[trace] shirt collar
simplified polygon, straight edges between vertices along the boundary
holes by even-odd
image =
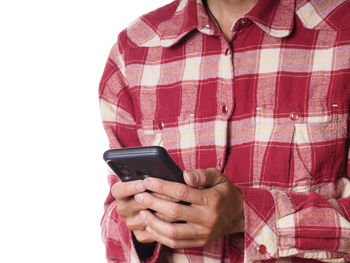
[[[164,32],[161,36],[161,46],[168,47],[173,45],[180,41],[183,37],[195,29],[198,29],[200,32],[211,35],[214,34],[213,28],[209,28],[206,26],[210,24],[210,19],[207,14],[201,0],[179,0],[178,6],[172,18],[169,20],[168,25]]]
[[[295,1],[296,0],[259,0],[256,6],[245,16],[250,19],[265,32],[270,35],[274,37],[279,38],[287,37],[292,31],[294,27]]]
[[[175,13],[169,21],[168,25],[160,38],[160,44],[164,47],[169,47],[179,42],[182,38],[195,29],[196,29],[205,34],[212,35],[214,34],[213,24],[207,14],[203,5],[202,0],[180,0]],[[282,38],[287,36],[292,32],[294,24],[295,0],[259,0],[255,7],[245,16],[250,19],[265,32],[270,35],[277,38]],[[210,27],[207,25],[213,25]]]

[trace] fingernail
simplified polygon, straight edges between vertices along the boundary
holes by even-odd
[[[198,175],[195,171],[187,171],[187,173],[188,179],[192,182],[190,183],[196,184],[198,181],[199,180]]]
[[[199,179],[197,172],[193,172],[192,174],[192,178],[194,178],[193,181],[194,179],[194,183],[196,183],[200,180]]]
[[[151,228],[147,226],[146,229],[147,232],[151,233],[153,231],[150,229]]]
[[[144,179],[143,183],[146,188],[150,188],[152,185],[152,180],[148,178]]]
[[[144,191],[145,190],[144,186],[141,182],[137,182],[139,183],[136,183],[135,188],[139,191]]]
[[[134,196],[134,198],[137,202],[142,203],[144,196],[143,198],[143,194],[138,194]]]

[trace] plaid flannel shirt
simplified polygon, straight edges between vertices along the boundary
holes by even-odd
[[[101,82],[99,94],[103,123],[112,148],[152,145],[162,145],[182,169],[217,167],[241,190],[244,197],[245,233],[225,236],[204,247],[173,250],[158,244],[152,257],[145,262],[249,262],[269,260],[267,262],[307,262],[315,260],[326,262],[350,262],[350,189],[348,161],[349,140],[350,58],[350,0],[262,0],[243,18],[237,21],[232,29],[232,41],[227,41],[209,18],[200,0],[177,0],[138,19],[121,33],[109,56]],[[103,239],[107,249],[107,257],[110,262],[140,262],[125,221],[116,214],[116,203],[110,193],[105,204],[105,214],[101,222]],[[112,173],[108,178],[111,185],[118,180]]]

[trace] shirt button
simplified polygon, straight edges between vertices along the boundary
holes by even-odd
[[[202,28],[209,29],[211,28],[209,24],[207,24],[203,26],[204,27]]]
[[[247,23],[246,19],[243,19],[239,22],[243,25]]]
[[[293,111],[290,115],[290,117],[291,119],[296,121],[297,119],[298,121],[299,117],[298,113],[294,112]]]
[[[220,168],[223,164],[223,163],[222,159],[219,163]]]
[[[160,121],[158,124],[158,127],[161,131],[164,127],[164,122]]]
[[[225,52],[225,54],[226,56],[231,55],[231,51],[228,47]]]
[[[260,245],[258,248],[259,253],[261,254],[265,254],[267,251],[267,249],[265,245]]]
[[[225,103],[222,107],[222,113],[225,114],[228,112],[228,108],[226,104]]]

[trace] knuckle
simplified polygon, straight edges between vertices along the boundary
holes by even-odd
[[[211,199],[211,204],[213,208],[217,209],[221,207],[222,205],[222,197],[217,191],[213,191]]]
[[[181,214],[181,210],[179,206],[176,204],[174,204],[170,210],[171,211],[169,215],[170,217],[170,218],[174,219],[178,219],[179,218]]]
[[[209,199],[207,194],[205,194],[207,193],[203,194],[200,196],[201,204],[205,206],[209,205],[208,204],[208,201]]]
[[[178,184],[175,190],[176,190],[176,194],[178,199],[181,200],[185,199],[188,195],[189,190],[187,186],[182,184]]]
[[[218,224],[219,219],[217,215],[211,215],[213,216],[209,216],[207,219],[207,225],[211,228],[212,228]]]
[[[120,217],[124,218],[128,216],[128,210],[125,205],[119,204],[121,205],[118,205],[116,209],[119,216],[122,216]]]
[[[168,245],[170,248],[177,249],[178,247],[178,243],[174,240],[170,240]]]
[[[168,230],[168,237],[171,239],[177,239],[177,231],[174,227],[170,227]]]

